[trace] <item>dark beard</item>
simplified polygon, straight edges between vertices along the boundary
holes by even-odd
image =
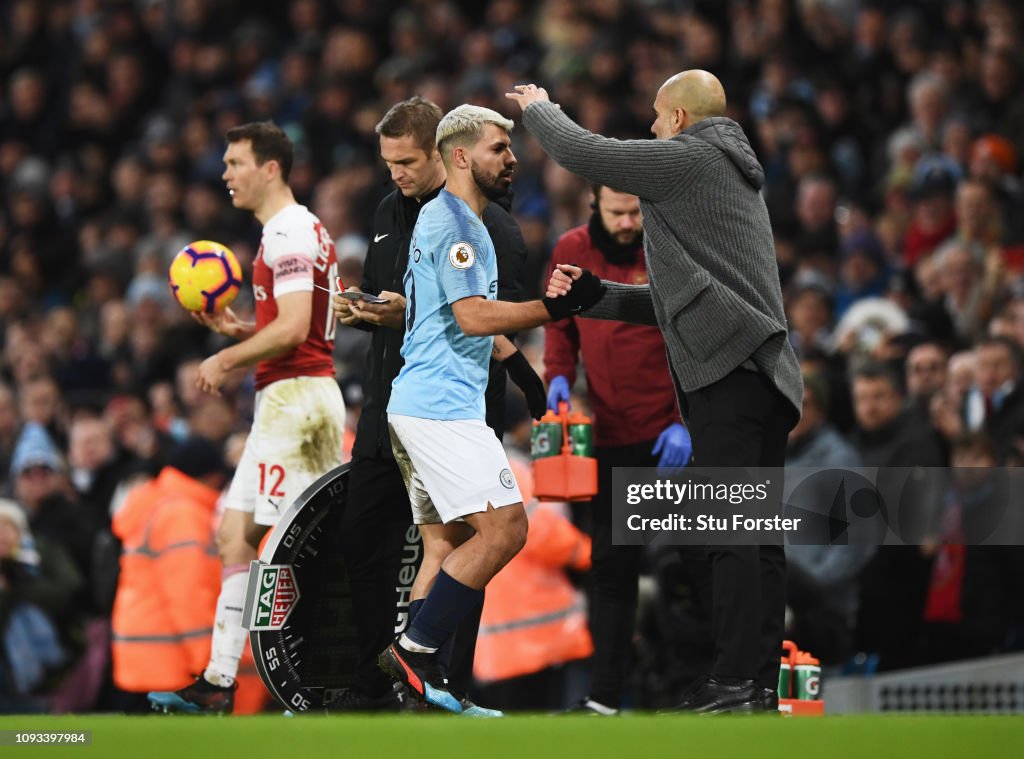
[[[475,165],[470,168],[473,178],[477,186],[484,195],[490,201],[495,201],[504,197],[508,192],[511,185],[498,184],[499,176],[490,176],[478,171]]]
[[[628,265],[633,264],[641,253],[643,237],[641,232],[635,241],[630,243],[620,243],[608,232],[601,221],[600,212],[595,210],[591,215],[588,225],[588,231],[594,245],[609,263],[615,265]]]

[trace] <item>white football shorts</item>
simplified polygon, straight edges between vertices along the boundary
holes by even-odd
[[[345,421],[345,407],[339,386],[333,377],[297,377],[273,382],[256,393],[253,425],[225,500],[225,507],[254,514],[254,521],[259,525],[273,526],[288,507],[306,488],[324,474],[341,464]]]
[[[394,454],[408,489],[415,524],[449,523],[467,515],[486,511],[489,505],[498,508],[522,502],[522,497],[503,448],[492,430],[479,420],[433,420],[393,414],[388,414],[389,423]]]

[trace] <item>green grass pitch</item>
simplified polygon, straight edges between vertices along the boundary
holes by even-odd
[[[714,717],[631,715],[610,719],[576,716],[516,716],[498,720],[474,720],[443,715],[412,714],[386,717],[363,716],[239,717],[137,716],[90,715],[82,716],[0,716],[0,730],[92,730],[92,746],[0,747],[3,756],[54,755],[108,757],[153,757],[243,759],[326,757],[341,759],[361,757],[411,759],[495,759],[512,756],[518,759],[620,757],[715,757],[814,759],[853,757],[991,758],[1024,756],[1024,717],[888,716],[859,716],[814,718]]]

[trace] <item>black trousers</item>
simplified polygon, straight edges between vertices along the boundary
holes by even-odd
[[[712,593],[712,632],[715,642],[711,673],[718,677],[756,680],[761,687],[777,688],[781,645],[784,630],[786,561],[783,545],[750,546],[709,546],[706,551],[711,567]],[[693,444],[693,465],[703,467],[758,466],[783,467],[788,433],[797,421],[797,411],[767,378],[758,372],[737,369],[711,385],[686,393],[688,424]]]
[[[422,558],[421,544],[410,545],[407,537],[413,525],[408,495],[400,470],[393,459],[357,457],[353,459],[350,472],[348,501],[341,522],[340,544],[344,555],[352,592],[352,611],[357,634],[356,688],[370,697],[381,695],[391,688],[392,680],[377,667],[377,657],[394,639],[406,617],[400,615],[409,602],[408,590]],[[483,603],[458,626],[448,667],[450,680],[464,691],[471,682],[473,658]]]
[[[589,579],[590,625],[595,650],[592,661],[592,680],[590,698],[602,704],[615,708],[619,706],[630,658],[638,595],[638,578],[643,550],[642,546],[617,546],[612,544],[612,476],[614,467],[649,467],[657,465],[657,458],[651,455],[654,440],[628,446],[600,447],[596,449],[599,471],[598,495],[591,501],[592,566]]]

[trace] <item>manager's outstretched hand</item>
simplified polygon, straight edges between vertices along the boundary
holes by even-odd
[[[518,103],[524,112],[528,105],[534,102],[550,102],[549,96],[546,90],[531,83],[524,85],[514,85],[515,92],[506,93],[506,97],[513,100]]]
[[[566,295],[570,291],[573,281],[581,276],[583,272],[583,268],[568,264],[558,264],[553,271],[546,290],[545,296],[549,298],[553,298]]]

